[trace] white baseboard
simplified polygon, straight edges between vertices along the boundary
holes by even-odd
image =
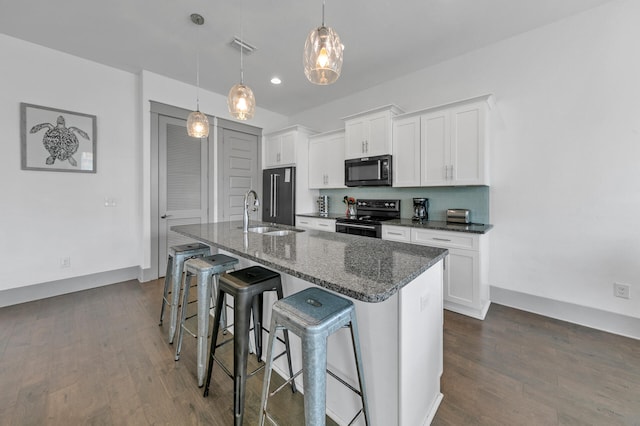
[[[592,328],[640,340],[640,318],[632,317],[598,309],[555,300],[498,287],[490,286],[490,298],[492,302],[530,312]]]
[[[117,283],[134,279],[138,279],[140,275],[140,267],[130,267],[117,270],[76,277],[55,281],[37,284],[0,291],[0,307],[9,306],[60,295],[89,289]]]

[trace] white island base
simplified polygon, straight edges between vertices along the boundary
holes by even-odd
[[[443,367],[443,262],[439,261],[386,300],[378,303],[369,303],[351,299],[355,303],[372,426],[413,426],[430,424],[443,397],[440,391],[440,379]],[[357,389],[358,382],[350,335],[346,328],[330,336],[328,343],[328,368]],[[360,397],[328,375],[327,380],[327,414],[340,425],[347,425],[361,406]],[[281,272],[284,296],[290,295],[314,284]],[[300,340],[291,333],[291,347],[294,372],[301,368],[301,355]],[[265,296],[265,308],[264,326],[268,328],[270,323],[270,306],[276,298],[267,292]],[[274,363],[274,368],[282,377],[287,377],[286,358],[282,357]],[[238,268],[258,264],[241,257]],[[303,393],[303,384],[300,376],[295,380]],[[364,419],[361,415],[355,424],[364,425]],[[221,250],[224,254],[235,255]]]

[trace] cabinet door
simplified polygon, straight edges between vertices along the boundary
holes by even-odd
[[[279,165],[280,152],[281,142],[281,136],[274,136],[270,137],[266,137],[264,141],[265,155],[265,167],[275,166]]]
[[[297,228],[308,229],[315,229],[315,220],[312,218],[301,216],[296,216],[296,220],[295,225]]]
[[[475,251],[455,249],[449,249],[449,254],[446,259],[445,264],[444,295],[444,300],[473,308],[477,308],[480,303],[479,268],[479,253]]]
[[[433,186],[452,185],[448,180],[449,174],[450,144],[450,121],[447,111],[440,111],[423,115],[421,119],[421,153],[422,157],[421,178],[422,185],[427,186]]]
[[[415,187],[420,186],[421,172],[421,144],[420,137],[421,131],[420,124],[421,120],[418,116],[395,120],[393,124],[393,187]]]
[[[344,150],[345,138],[344,134],[342,132],[341,134],[337,134],[330,138],[324,145],[326,161],[325,167],[326,175],[326,188],[344,188],[345,164]]]
[[[321,138],[310,140],[309,145],[309,188],[344,188],[344,133],[338,133]]]
[[[392,146],[391,117],[389,112],[381,112],[383,113],[374,114],[368,117],[365,136],[365,156],[389,155],[392,151]]]
[[[327,153],[324,148],[325,144],[325,140],[311,140],[309,143],[309,173],[308,171],[309,188],[315,189],[316,188],[325,188],[326,177],[324,157]]]
[[[457,185],[484,184],[484,160],[485,108],[477,103],[452,109],[451,114],[451,144],[450,179]]]
[[[316,218],[316,229],[328,232],[335,232],[335,220],[318,218],[317,220]]]
[[[365,124],[365,119],[361,118],[360,119],[356,119],[345,122],[345,158],[347,159],[365,157],[366,122]]]
[[[282,135],[281,137],[279,161],[280,165],[286,165],[291,164],[295,165],[296,161],[296,142],[297,140],[295,132],[290,132]]]
[[[405,227],[389,225],[382,225],[382,239],[387,240],[397,241],[411,243],[411,227]]]

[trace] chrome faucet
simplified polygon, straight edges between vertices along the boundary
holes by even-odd
[[[257,211],[260,204],[258,198],[257,194],[254,190],[250,190],[245,193],[244,199],[244,204],[243,227],[243,232],[248,234],[249,212],[249,196],[253,193],[254,200],[253,205],[251,211]]]

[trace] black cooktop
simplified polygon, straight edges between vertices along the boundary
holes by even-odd
[[[356,217],[346,217],[336,219],[337,222],[342,223],[355,223],[378,224],[388,220],[400,218],[400,200],[359,199],[356,203],[357,213]]]

